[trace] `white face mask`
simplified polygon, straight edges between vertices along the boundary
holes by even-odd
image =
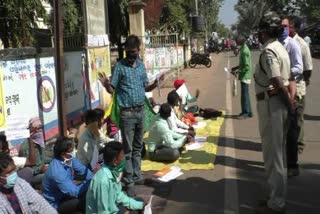
[[[71,158],[64,158],[64,159],[63,163],[67,166],[72,167],[72,160],[76,157],[76,153],[74,149],[72,153],[65,153],[71,156]]]

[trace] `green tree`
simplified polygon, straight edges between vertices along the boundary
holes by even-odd
[[[301,1],[297,1],[298,7],[302,8],[301,9],[301,15],[305,17],[310,25],[312,23],[318,21],[319,21],[320,17],[320,1],[318,0],[299,0]]]
[[[129,0],[109,0],[108,3],[109,24],[110,30],[110,40],[112,44],[116,44],[118,48],[118,52],[120,60],[122,57],[123,59],[123,50],[121,40],[121,36],[127,36],[129,31],[129,23],[128,6]]]
[[[81,5],[81,1],[79,0],[69,0],[67,1],[62,1],[63,15],[63,20],[64,36],[79,34],[83,32],[83,15]],[[54,13],[53,9],[52,9],[50,13],[48,22],[47,22],[53,33],[54,21]],[[49,0],[51,7],[53,8],[54,0]]]
[[[4,44],[5,48],[11,47],[15,47],[32,46],[35,41],[33,31],[34,33],[34,29],[38,27],[38,20],[40,19],[47,20],[47,14],[45,9],[42,4],[42,0],[0,0],[0,37]]]
[[[228,37],[232,34],[231,33],[230,29],[225,26],[224,24],[219,21],[218,21],[216,25],[216,32],[218,33],[219,37]]]
[[[206,33],[212,35],[210,34],[214,31],[217,31],[218,28],[222,27],[220,21],[219,23],[219,18],[218,16],[220,8],[224,0],[199,0],[199,14],[203,16],[205,20],[205,25]]]

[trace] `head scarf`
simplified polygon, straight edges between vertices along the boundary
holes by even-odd
[[[45,143],[43,134],[42,130],[42,123],[39,117],[36,117],[29,120],[30,137],[30,140],[34,142],[36,144],[40,145],[41,147],[45,147]]]
[[[186,80],[180,79],[178,79],[174,81],[174,87],[177,89],[186,82],[184,81]]]

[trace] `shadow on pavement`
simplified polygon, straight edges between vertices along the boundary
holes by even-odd
[[[261,143],[259,143],[251,141],[237,139],[233,139],[224,137],[220,137],[219,140],[219,147],[227,147],[234,148],[240,150],[245,150],[261,152],[262,150],[262,148]],[[231,145],[232,140],[234,142],[233,145]]]
[[[224,118],[227,119],[237,119],[239,115],[224,115]]]

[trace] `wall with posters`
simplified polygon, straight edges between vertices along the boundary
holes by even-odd
[[[109,96],[100,82],[98,78],[98,73],[102,72],[109,76],[111,75],[110,54],[110,50],[108,46],[106,47],[92,48],[88,49],[89,76],[90,84],[90,92],[91,108],[103,107],[104,108],[108,102]]]
[[[156,74],[160,72],[165,72],[175,67],[182,66],[184,62],[183,55],[183,49],[182,45],[177,47],[170,47],[150,48],[146,48],[145,52],[145,56],[144,56],[146,68],[148,73],[154,75],[152,74]]]

